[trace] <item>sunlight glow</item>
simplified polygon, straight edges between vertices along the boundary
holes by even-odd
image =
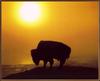
[[[27,2],[23,3],[22,7],[20,9],[20,17],[23,21],[31,23],[31,22],[35,22],[35,21],[39,20],[41,13],[40,6],[36,3]]]

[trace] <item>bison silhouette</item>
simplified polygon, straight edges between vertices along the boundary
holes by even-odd
[[[31,54],[33,62],[37,65],[39,64],[40,60],[43,60],[44,64],[44,69],[46,66],[47,62],[50,62],[50,67],[51,69],[54,62],[53,59],[58,59],[56,60],[60,61],[60,66],[58,67],[62,67],[64,64],[67,58],[68,59],[70,57],[71,49],[70,47],[60,42],[50,41],[40,41],[37,47],[37,49],[33,49],[31,50]]]

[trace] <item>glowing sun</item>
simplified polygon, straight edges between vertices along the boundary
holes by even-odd
[[[35,3],[30,2],[27,2],[23,3],[20,9],[20,14],[19,12],[20,17],[23,21],[31,23],[31,22],[35,22],[35,21],[39,20],[40,16],[41,16],[41,12],[39,4],[38,4],[34,2]]]

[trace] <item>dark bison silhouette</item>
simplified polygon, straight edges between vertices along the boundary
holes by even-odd
[[[40,60],[43,60],[44,62],[44,67],[46,67],[47,62],[50,62],[50,67],[52,68],[53,63],[54,63],[53,59],[58,59],[56,60],[60,61],[60,66],[58,67],[62,67],[66,60],[67,59],[70,57],[71,49],[70,47],[60,42],[50,41],[40,41],[37,47],[37,49],[33,49],[31,50],[31,54],[33,62],[37,65],[39,64]]]

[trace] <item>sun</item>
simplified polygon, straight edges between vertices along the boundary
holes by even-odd
[[[39,19],[41,15],[41,9],[39,5],[40,4],[38,4],[35,2],[24,2],[21,7],[19,11],[19,14],[22,21],[23,19],[23,21],[28,23],[29,21],[29,23],[34,22],[36,22],[38,19],[39,21]]]

